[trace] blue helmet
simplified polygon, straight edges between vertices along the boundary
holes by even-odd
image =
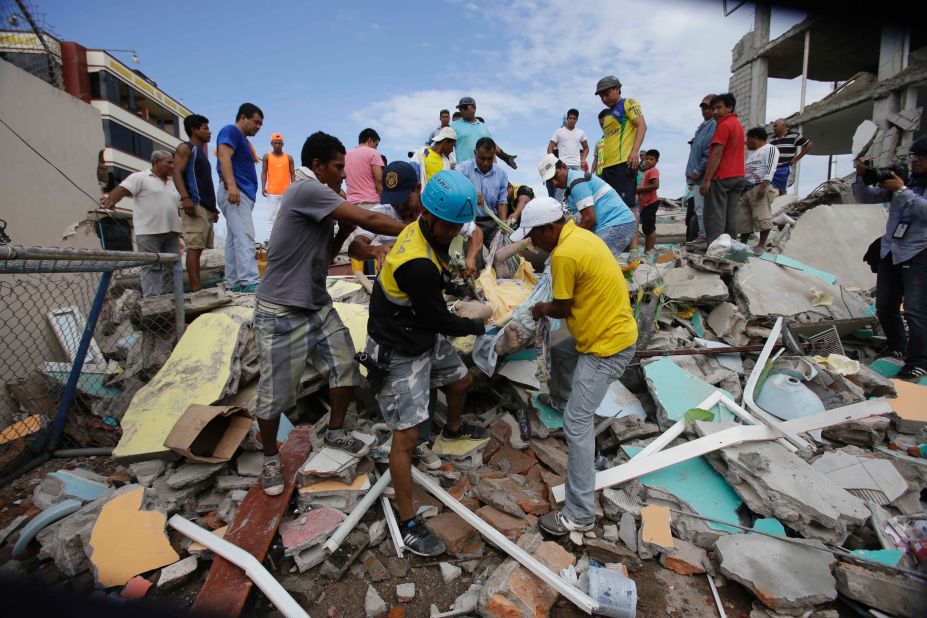
[[[463,224],[471,222],[475,219],[477,206],[477,193],[470,181],[463,173],[455,170],[443,170],[431,177],[421,195],[421,202],[425,209],[438,218],[456,224]]]

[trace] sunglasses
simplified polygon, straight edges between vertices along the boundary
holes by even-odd
[[[699,108],[711,108],[710,104],[705,103],[701,103],[699,106]]]

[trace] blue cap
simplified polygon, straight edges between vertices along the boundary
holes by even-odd
[[[385,167],[383,175],[383,185],[384,189],[381,195],[381,203],[395,206],[403,204],[408,200],[410,194],[417,186],[419,182],[419,174],[409,162],[401,161],[395,161],[390,163]]]

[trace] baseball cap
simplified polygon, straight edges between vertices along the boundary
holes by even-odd
[[[384,189],[381,195],[381,203],[385,204],[396,205],[402,204],[408,200],[409,195],[416,187],[419,181],[419,174],[409,162],[401,161],[395,161],[390,163],[385,167],[383,175],[383,185]]]
[[[556,166],[559,160],[554,154],[548,154],[542,159],[538,165],[538,171],[541,177],[542,181],[546,182],[554,177]]]
[[[611,75],[601,78],[598,82],[596,88],[595,94],[598,95],[603,91],[615,87],[621,88],[622,86],[621,81],[615,76]]]
[[[449,127],[444,127],[434,136],[433,141],[435,143],[448,139],[457,140],[458,137],[456,132],[453,128]]]
[[[461,98],[457,106],[458,109],[463,106],[470,105],[476,105],[475,100],[471,97],[467,96]]]
[[[910,145],[909,150],[910,153],[923,154],[927,153],[927,136],[922,136],[917,139]]]
[[[509,237],[513,241],[520,241],[527,237],[534,228],[558,221],[564,217],[562,206],[555,198],[546,197],[535,198],[528,202],[521,214],[520,227]]]
[[[273,133],[271,136],[271,141],[280,140],[280,141],[284,141],[283,135],[282,134],[278,132],[279,133]]]

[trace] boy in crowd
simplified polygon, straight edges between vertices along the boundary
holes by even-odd
[[[636,190],[637,199],[640,211],[640,218],[642,230],[645,237],[645,252],[650,252],[654,249],[656,237],[656,216],[658,208],[659,198],[657,192],[660,183],[659,176],[659,171],[656,167],[661,153],[653,148],[645,152],[642,161],[643,177]]]

